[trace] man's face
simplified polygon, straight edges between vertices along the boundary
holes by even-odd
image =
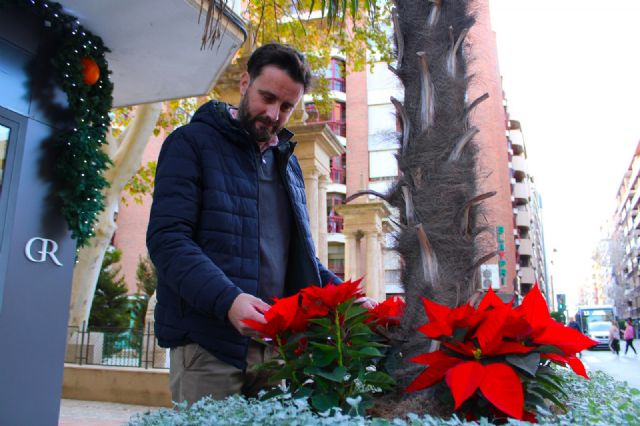
[[[242,96],[238,118],[243,127],[251,134],[258,143],[268,142],[284,127],[304,92],[303,84],[295,81],[284,71],[272,65],[264,66],[256,78],[252,81],[247,71],[242,75],[240,85],[240,92]]]

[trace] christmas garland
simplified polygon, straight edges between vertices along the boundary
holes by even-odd
[[[73,125],[65,129],[57,129],[54,142],[57,156],[55,175],[59,189],[57,195],[61,203],[62,213],[79,247],[85,245],[94,234],[94,226],[98,215],[104,208],[102,190],[109,185],[102,173],[110,166],[110,159],[101,149],[110,123],[109,112],[112,107],[112,96],[113,84],[108,80],[109,71],[105,53],[109,51],[103,44],[101,38],[92,34],[81,25],[76,17],[64,13],[60,4],[45,0],[0,0],[0,8],[11,5],[24,8],[42,19],[46,37],[51,37],[58,41],[51,60],[55,72],[53,78],[67,95],[69,108],[72,114]]]

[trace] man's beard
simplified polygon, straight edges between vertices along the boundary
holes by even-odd
[[[249,95],[245,94],[242,98],[238,111],[238,120],[241,126],[246,130],[247,130],[254,140],[259,143],[269,142],[280,129],[278,129],[270,118],[265,116],[261,116],[251,117],[249,111]],[[257,120],[266,126],[258,128],[256,125]]]

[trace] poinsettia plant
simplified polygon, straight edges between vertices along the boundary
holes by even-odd
[[[265,314],[265,324],[250,320],[244,322],[260,333],[267,344],[273,345],[277,356],[260,367],[271,372],[270,379],[275,384],[284,380],[285,387],[276,387],[266,396],[274,396],[285,391],[292,393],[294,397],[307,397],[318,412],[340,406],[345,412],[354,412],[355,408],[361,409],[369,407],[374,393],[391,389],[395,383],[392,378],[377,367],[386,347],[383,329],[399,324],[405,302],[399,298],[388,299],[371,310],[364,309],[358,302],[364,295],[359,286],[361,280],[344,282],[338,285],[328,284],[323,287],[309,286],[293,296],[278,299]]]
[[[596,342],[579,332],[555,321],[550,316],[546,302],[537,285],[524,298],[521,305],[513,308],[513,303],[505,303],[490,289],[477,307],[467,304],[453,309],[433,302],[425,298],[423,302],[428,321],[418,329],[429,338],[439,341],[439,350],[419,355],[409,361],[428,366],[404,391],[410,392],[424,389],[445,382],[453,399],[455,410],[467,418],[489,417],[495,419],[509,417],[531,421],[535,420],[536,406],[546,407],[546,400],[562,406],[561,397],[564,393],[560,379],[552,364],[570,367],[575,373],[588,379],[585,369],[576,353],[593,346]]]

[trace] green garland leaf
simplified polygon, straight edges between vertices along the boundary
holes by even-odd
[[[60,4],[45,0],[0,0],[0,9],[11,5],[23,8],[42,20],[46,37],[53,37],[61,41],[57,50],[52,56],[51,61],[56,71],[55,81],[67,96],[69,108],[72,114],[74,124],[71,129],[57,130],[54,143],[57,154],[55,176],[60,188],[57,195],[61,203],[62,213],[79,247],[84,246],[95,235],[94,228],[98,215],[104,210],[104,198],[101,191],[109,185],[103,174],[111,164],[109,157],[102,151],[101,146],[106,143],[106,135],[110,122],[109,112],[112,107],[112,97],[113,85],[109,79],[110,72],[104,54],[109,51],[104,45],[100,37],[94,35],[83,27],[76,17],[66,14]],[[85,57],[93,59],[100,69],[100,77],[94,85],[88,85],[83,82],[83,68],[80,60]]]

